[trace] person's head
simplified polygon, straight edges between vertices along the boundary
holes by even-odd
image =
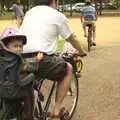
[[[23,51],[23,45],[27,44],[26,43],[26,36],[19,34],[18,33],[18,29],[12,28],[8,28],[4,30],[1,36],[1,40],[10,51],[17,53],[22,53]]]
[[[85,5],[89,6],[90,4],[91,6],[91,1],[90,0],[86,0]]]
[[[35,2],[35,5],[45,5],[50,6],[54,8],[58,8],[57,7],[59,0],[35,0],[34,4]]]

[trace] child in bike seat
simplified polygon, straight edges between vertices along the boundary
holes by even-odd
[[[18,29],[16,28],[8,28],[4,30],[1,36],[1,40],[7,48],[11,51],[15,53],[20,54],[23,52],[23,47],[26,43],[27,39],[26,41],[26,36],[18,34]],[[28,90],[28,94],[27,97],[23,100],[25,105],[25,111],[26,117],[25,115],[26,120],[34,120],[33,118],[34,102],[34,92],[32,88],[32,87]],[[16,108],[16,105],[13,105],[15,101],[14,100],[12,104],[12,101],[6,100],[5,105],[7,109],[11,108],[13,109],[8,110],[8,112],[10,115],[13,114],[12,111],[14,112],[19,108]],[[24,69],[30,68],[28,63],[24,62],[23,69],[24,72],[26,70]],[[23,72],[20,73],[23,74]],[[27,89],[28,88],[24,89],[27,90]],[[28,67],[25,66],[27,65]]]

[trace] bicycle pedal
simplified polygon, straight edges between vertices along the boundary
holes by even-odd
[[[69,112],[67,110],[60,118],[60,120],[69,120]]]
[[[96,43],[94,42],[91,44],[94,46],[96,46]]]

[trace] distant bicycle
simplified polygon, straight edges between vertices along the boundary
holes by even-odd
[[[88,35],[87,39],[88,45],[88,52],[90,52],[91,48],[93,45],[92,40],[93,42],[93,25],[91,24],[86,25],[88,26]]]

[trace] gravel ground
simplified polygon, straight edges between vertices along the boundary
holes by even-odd
[[[84,66],[83,72],[82,73],[82,77],[79,82],[80,87],[80,91],[79,102],[77,108],[77,109],[72,120],[120,120],[120,78],[120,58],[119,54],[120,48],[120,34],[119,36],[120,30],[120,17],[112,17],[106,18],[108,17],[102,17],[104,18],[99,18],[97,24],[96,22],[97,27],[97,31],[96,38],[97,45],[96,48],[93,48],[86,58],[83,58]],[[79,18],[73,18],[75,19],[70,18],[70,25],[73,31],[81,41],[81,43],[86,50],[87,45],[86,38],[83,37],[83,33],[81,25],[80,20]],[[7,26],[15,26],[15,21],[10,20],[12,21],[0,21],[0,30],[1,30]]]
[[[83,59],[84,65],[83,74],[82,72],[82,77],[79,82],[80,87],[80,91],[79,102],[77,108],[77,110],[72,120],[120,120],[120,68],[120,58],[119,54],[120,48],[120,34],[119,36],[120,28],[120,17],[116,17],[112,18],[99,18],[98,22],[96,23],[97,27],[97,31],[96,40],[97,44],[96,48],[93,48],[86,58]],[[70,19],[70,24],[73,30],[77,35],[77,36],[81,41],[86,50],[87,45],[86,40],[87,39],[83,38],[83,33],[79,19]]]

